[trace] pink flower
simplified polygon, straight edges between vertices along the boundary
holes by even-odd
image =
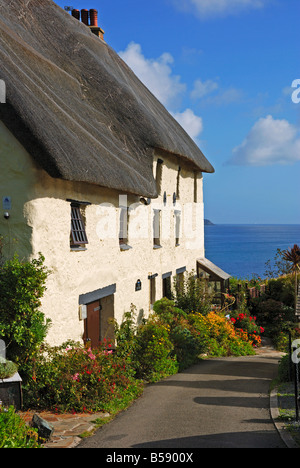
[[[73,375],[72,378],[73,381],[78,381],[79,379],[78,380],[79,376],[79,373],[77,373]]]

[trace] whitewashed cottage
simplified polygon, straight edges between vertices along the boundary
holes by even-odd
[[[211,173],[215,170],[189,136],[103,39],[103,32],[97,23],[96,10],[67,13],[50,0],[13,1],[0,0],[0,79],[6,94],[0,105],[0,201],[3,205],[0,220],[0,234],[5,240],[5,256],[11,256],[16,250],[21,258],[32,259],[43,253],[46,265],[52,270],[42,304],[43,313],[53,321],[47,340],[52,344],[59,344],[68,339],[91,341],[94,347],[104,338],[113,336],[108,319],[114,318],[121,322],[124,313],[134,303],[139,314],[147,316],[155,300],[168,295],[174,278],[181,280],[184,272],[199,269],[222,277],[223,273],[204,258],[203,173]]]

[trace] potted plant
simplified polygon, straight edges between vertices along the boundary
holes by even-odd
[[[21,385],[22,379],[18,373],[18,369],[15,363],[11,361],[4,359],[0,359],[0,404],[7,406],[14,406],[18,410],[20,410],[22,406],[22,390]]]

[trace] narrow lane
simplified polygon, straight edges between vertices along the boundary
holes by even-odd
[[[271,380],[277,375],[279,355],[267,355],[233,358],[222,358],[210,359],[192,367],[180,374],[175,375],[156,384],[147,386],[142,397],[127,410],[117,416],[114,420],[97,431],[94,436],[83,441],[77,448],[238,448],[286,448],[279,435],[271,419],[269,405],[269,388]]]

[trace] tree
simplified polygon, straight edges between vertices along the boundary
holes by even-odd
[[[20,261],[17,255],[5,262],[0,267],[0,337],[6,344],[7,357],[18,365],[19,369],[26,374],[27,368],[37,352],[46,335],[51,323],[50,319],[46,319],[44,315],[40,310],[41,300],[46,288],[45,284],[49,271],[44,265],[44,257],[40,254],[38,259],[34,259],[31,261]]]
[[[296,244],[291,248],[284,251],[283,252],[283,259],[290,263],[290,272],[294,274],[295,280],[295,310],[296,312],[297,296],[298,285],[297,278],[297,274],[300,269],[300,247]]]

